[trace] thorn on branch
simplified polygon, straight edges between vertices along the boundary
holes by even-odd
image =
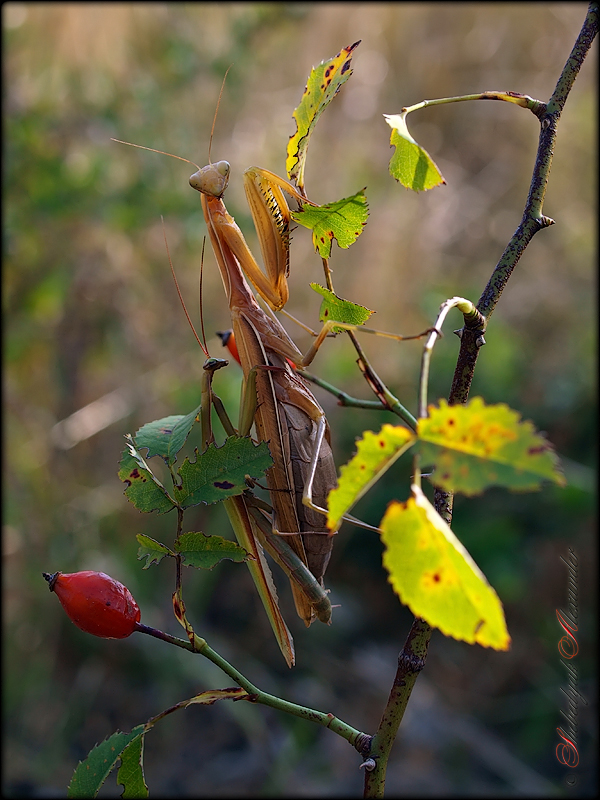
[[[552,218],[543,215],[539,218],[538,222],[540,229],[548,227],[556,223]]]
[[[376,763],[374,759],[372,758],[368,758],[360,764],[359,769],[362,768],[369,772],[373,771],[376,767]]]

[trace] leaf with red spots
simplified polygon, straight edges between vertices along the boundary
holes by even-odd
[[[408,131],[405,118],[408,112],[404,111],[396,115],[383,115],[392,129],[390,144],[396,148],[389,165],[390,174],[405,187],[417,191],[427,190],[446,183],[438,167],[425,150],[412,137]]]
[[[341,468],[338,486],[330,492],[328,502],[329,513],[327,523],[331,531],[337,529],[342,518],[379,478],[416,440],[414,433],[402,426],[393,426],[385,423],[378,434],[367,430],[357,444],[357,452],[349,462]]]
[[[339,247],[346,249],[352,245],[361,234],[368,217],[368,207],[364,189],[358,192],[353,196],[320,206],[304,205],[302,210],[298,212],[291,212],[293,219],[313,232],[313,246],[322,258],[328,258],[331,253],[331,248],[333,240],[337,241]]]
[[[254,445],[250,438],[230,436],[221,447],[211,444],[204,453],[200,454],[195,450],[196,460],[192,463],[187,457],[179,470],[182,485],[174,487],[174,495],[183,509],[203,502],[209,504],[240,494],[248,488],[246,476],[259,480],[273,464],[266,442],[262,442],[258,445]]]
[[[137,448],[131,435],[126,435],[127,448],[124,450],[120,465],[118,476],[127,486],[125,494],[138,510],[145,512],[157,511],[162,514],[170,511],[176,504],[160,481],[154,474]]]
[[[419,446],[423,465],[435,466],[431,481],[445,491],[458,491],[468,495],[475,495],[492,485],[500,485],[515,490],[531,490],[539,488],[542,480],[550,480],[559,485],[566,485],[560,470],[558,459],[550,443],[539,433],[530,421],[521,421],[520,415],[505,404],[485,405],[483,399],[475,396],[468,404],[451,406],[442,400],[438,408],[430,406],[428,410],[429,416],[420,420],[418,426]]]
[[[413,614],[424,619],[444,634],[469,643],[476,643],[499,650],[507,650],[511,644],[501,603],[497,595],[464,547],[417,486],[412,486],[413,496],[404,503],[391,502],[381,522],[381,538],[384,545],[383,564],[389,574],[388,580],[401,601],[408,606]]]
[[[323,297],[323,301],[320,310],[320,319],[323,323],[328,320],[333,320],[354,325],[361,325],[365,323],[374,312],[363,306],[341,298],[329,290],[316,283],[310,283],[312,289]],[[332,328],[333,332],[341,332],[343,328]]]
[[[350,66],[353,51],[361,43],[358,41],[344,49],[333,58],[327,60],[311,70],[301,102],[293,114],[297,128],[296,133],[289,140],[287,151],[286,168],[289,179],[295,180],[297,187],[304,187],[304,174],[306,154],[311,134],[320,115],[352,73]]]

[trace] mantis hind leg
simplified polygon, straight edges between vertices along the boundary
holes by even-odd
[[[318,513],[327,517],[329,511],[313,502],[313,487],[319,464],[320,451],[327,431],[327,420],[324,412],[312,403],[307,403],[301,406],[317,427],[313,444],[313,450],[302,494],[302,501],[303,505]],[[345,515],[342,519],[365,529],[378,532],[379,528],[370,525],[350,515]],[[317,531],[313,532],[327,535],[326,531]],[[330,531],[328,535],[332,535],[337,531]]]

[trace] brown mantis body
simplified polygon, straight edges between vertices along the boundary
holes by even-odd
[[[191,185],[202,193],[202,208],[228,300],[234,334],[247,387],[256,386],[256,404],[254,416],[258,438],[268,443],[275,465],[266,473],[273,509],[273,531],[284,534],[289,545],[321,584],[330,557],[333,541],[326,526],[325,517],[313,508],[326,506],[327,495],[337,481],[325,414],[304,380],[293,371],[287,358],[300,365],[303,361],[302,355],[277,319],[265,313],[258,304],[242,272],[242,265],[258,290],[273,307],[281,307],[287,298],[287,236],[286,203],[283,207],[271,193],[262,207],[267,213],[256,220],[261,207],[258,202],[249,202],[258,227],[264,221],[262,241],[266,264],[271,273],[268,279],[255,262],[237,225],[227,211],[221,198],[227,184],[229,165],[221,162],[202,169],[190,179]],[[298,614],[309,626],[316,616],[314,606],[296,582],[290,581]],[[247,192],[262,191],[256,178],[258,170],[252,170],[246,180]],[[331,611],[320,611],[319,618],[327,622]],[[312,490],[312,503],[307,504],[307,487]]]

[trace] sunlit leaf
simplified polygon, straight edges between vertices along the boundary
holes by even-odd
[[[412,137],[409,133],[406,124],[406,111],[396,115],[383,115],[392,129],[390,144],[396,147],[395,152],[390,161],[389,170],[391,175],[404,186],[415,191],[427,190],[446,183],[439,169],[426,151]]]
[[[249,437],[237,437],[233,436],[228,438],[220,448],[212,443],[202,455],[195,450],[196,460],[192,463],[187,457],[179,470],[182,485],[174,488],[174,494],[181,506],[185,508],[202,502],[210,504],[241,493],[248,488],[246,481],[247,476],[257,479],[263,476],[265,472],[273,463],[266,442],[254,445]]]
[[[365,323],[374,312],[365,307],[339,297],[329,290],[316,283],[310,283],[312,289],[323,297],[323,299],[320,309],[319,317],[322,322],[333,320],[354,325],[361,325]],[[339,332],[343,330],[342,328],[332,328],[333,332]]]
[[[328,505],[329,512],[327,523],[331,531],[337,529],[342,518],[379,478],[416,440],[415,435],[405,427],[384,424],[378,434],[367,430],[357,442],[357,452],[347,464],[341,467],[338,486],[329,492]]]
[[[306,154],[311,134],[320,115],[352,73],[350,66],[353,50],[361,43],[358,41],[344,49],[336,56],[323,62],[311,70],[301,102],[293,114],[297,127],[296,133],[289,140],[287,151],[286,168],[289,179],[294,180],[299,187],[304,187],[304,173]]]
[[[174,555],[172,551],[163,544],[143,534],[137,534],[136,538],[140,545],[138,549],[138,560],[142,560],[146,557],[146,562],[142,569],[147,569],[153,564],[159,564],[164,557],[170,555]]]
[[[200,406],[193,411],[186,415],[172,415],[146,424],[137,431],[134,438],[138,448],[148,447],[147,459],[157,455],[165,460],[169,465],[175,463],[177,454],[182,448],[193,425],[200,413]]]
[[[223,559],[228,559],[237,563],[245,561],[248,555],[247,551],[232,541],[218,536],[212,536],[197,532],[188,532],[180,535],[175,542],[174,549],[181,554],[183,565],[203,569],[211,569]]]
[[[332,203],[319,206],[304,205],[302,211],[290,213],[294,220],[313,232],[313,246],[322,258],[330,258],[332,241],[336,240],[339,247],[346,249],[351,246],[362,232],[368,217],[368,207],[364,189],[351,196]]]
[[[137,509],[143,512],[157,511],[162,514],[170,511],[175,505],[162,484],[151,471],[144,459],[136,448],[131,437],[126,435],[127,447],[122,456],[118,476],[127,486],[125,494]]]
[[[442,399],[438,409],[430,405],[427,418],[420,419],[418,427],[419,447],[424,465],[435,465],[431,481],[446,491],[459,491],[467,495],[479,494],[489,485],[498,485],[517,490],[530,490],[539,488],[542,480],[550,480],[562,486],[566,482],[559,469],[558,459],[550,443],[537,432],[530,421],[521,421],[520,415],[505,404],[486,405],[481,397],[475,397],[467,404],[450,406]]]
[[[510,642],[502,606],[495,592],[464,547],[418,487],[412,486],[413,496],[404,503],[394,502],[389,505],[381,524],[381,537],[384,544],[383,564],[389,574],[389,580],[395,592],[417,617],[421,617],[448,636],[500,650],[508,649]]]
[[[129,744],[123,752],[121,758],[121,765],[117,773],[117,783],[123,785],[124,790],[121,796],[124,800],[133,800],[137,798],[145,798],[149,796],[149,791],[144,779],[143,763],[144,735],[141,735]]]
[[[69,784],[67,797],[72,798],[94,798],[121,756],[126,747],[143,734],[145,729],[145,725],[139,725],[129,733],[116,732],[92,749],[85,760],[79,763]]]

